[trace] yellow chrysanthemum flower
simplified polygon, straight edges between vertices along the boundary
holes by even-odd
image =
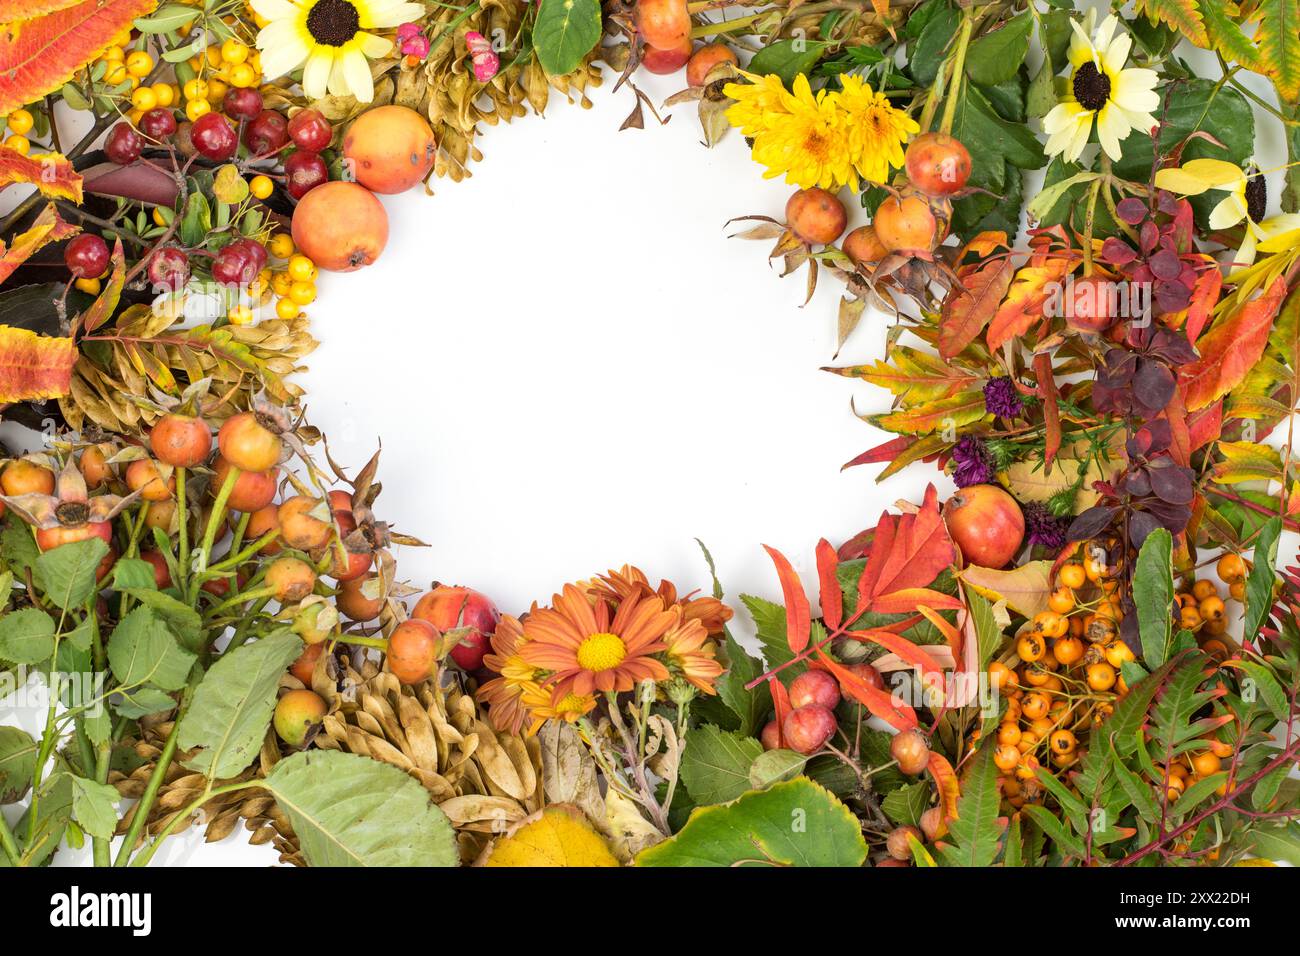
[[[374,97],[373,83],[368,59],[386,56],[393,49],[393,41],[366,31],[395,27],[423,16],[425,9],[422,4],[397,0],[251,0],[252,7],[268,24],[258,32],[257,41],[264,76],[268,81],[302,67],[302,86],[308,97],[320,98],[329,93],[336,95],[352,95],[360,102],[370,102]]]
[[[857,190],[861,177],[874,182],[886,182],[891,167],[902,167],[902,143],[920,128],[907,114],[892,107],[884,96],[876,93],[858,77],[843,77],[843,91],[813,91],[806,75],[798,74],[788,92],[778,76],[746,76],[753,82],[746,84],[727,84],[724,93],[737,102],[727,109],[727,119],[753,141],[752,156],[767,169],[765,177],[785,176],[785,182],[802,188],[819,187],[834,190],[846,185]]]
[[[839,95],[839,103],[847,116],[847,123],[850,133],[850,151],[859,174],[868,181],[880,184],[887,182],[892,169],[901,168],[904,162],[903,145],[909,137],[920,131],[919,124],[905,112],[892,106],[885,94],[875,91],[859,77],[847,75],[841,78],[843,90]]]

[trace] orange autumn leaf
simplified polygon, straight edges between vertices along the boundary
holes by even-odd
[[[1201,272],[1196,281],[1186,316],[1184,328],[1189,340],[1195,344],[1211,315],[1214,305],[1218,302],[1223,280],[1222,274],[1215,263]]]
[[[859,577],[857,605],[852,616],[856,620],[866,609],[877,610],[895,593],[927,588],[941,571],[951,566],[955,558],[955,552],[939,510],[936,487],[928,485],[922,506],[914,513],[897,516],[887,513],[883,514],[876,528],[873,544]],[[915,611],[915,603],[908,610]],[[941,606],[938,601],[930,606]]]
[[[918,645],[898,635],[884,629],[871,629],[859,631],[848,631],[845,636],[862,643],[874,643],[886,649],[908,664],[924,673],[933,674],[942,677],[943,671],[929,654]]]
[[[0,238],[0,283],[6,281],[20,265],[47,243],[59,241],[70,237],[80,232],[80,227],[66,222],[59,217],[54,205],[50,204],[40,213],[30,229],[15,237],[12,243],[8,247]]]
[[[1006,297],[990,321],[986,337],[989,348],[995,351],[1008,341],[1025,333],[1044,317],[1044,306],[1057,286],[1074,267],[1075,259],[1067,257],[1056,257],[1031,262],[1016,272]]]
[[[1183,388],[1185,406],[1188,412],[1198,411],[1224,395],[1240,383],[1263,354],[1275,316],[1288,292],[1285,277],[1278,277],[1265,293],[1241,305],[1229,318],[1216,324],[1198,343],[1199,359],[1181,368],[1179,381]]]
[[[11,326],[0,326],[0,403],[6,403],[63,397],[69,392],[72,369],[77,359],[77,350],[71,338],[41,336],[32,331]]]
[[[0,114],[7,114],[61,87],[79,69],[104,51],[121,31],[129,27],[134,19],[156,8],[156,0],[87,0],[34,18],[8,23],[0,34],[0,74],[5,80],[0,86]]]
[[[784,746],[783,728],[785,720],[792,710],[788,690],[776,676],[768,677],[768,684],[773,702],[774,718],[779,743]]]
[[[960,797],[960,785],[957,775],[947,759],[935,751],[931,751],[927,768],[935,782],[945,822],[950,822],[958,818],[958,801]]]
[[[0,191],[11,184],[33,184],[44,195],[51,198],[64,199],[80,204],[83,198],[82,178],[64,156],[55,152],[28,156],[8,147],[0,145]]]
[[[843,608],[843,595],[836,572],[838,557],[834,547],[823,537],[818,543],[816,550],[816,558],[819,581],[822,616],[828,628],[832,630],[838,629],[842,620]]]
[[[961,272],[962,285],[953,289],[943,302],[938,343],[939,353],[944,359],[951,359],[974,341],[997,312],[999,304],[1009,289],[1014,271],[1010,259],[1003,257]]]
[[[783,600],[786,608],[787,630],[787,641],[790,648],[796,655],[801,652],[808,646],[811,630],[811,614],[810,605],[799,578],[787,559],[776,549],[763,545],[777,569],[783,593]]]
[[[82,0],[0,0],[0,23],[7,23],[17,20],[30,19],[59,11],[78,4]]]

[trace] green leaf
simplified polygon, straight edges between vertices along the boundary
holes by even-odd
[[[150,16],[138,18],[134,21],[135,28],[145,34],[169,33],[194,20],[200,13],[195,7],[179,4],[167,4],[155,10]]]
[[[574,71],[601,38],[601,13],[599,0],[541,0],[532,37],[538,59],[544,70],[551,76],[563,75]]]
[[[10,726],[0,726],[0,804],[17,802],[27,793],[32,781],[37,753],[37,742],[22,729]]]
[[[1183,161],[1201,157],[1218,158],[1241,165],[1254,151],[1255,132],[1253,115],[1249,102],[1231,87],[1218,87],[1210,80],[1195,78],[1187,81],[1177,80],[1160,90],[1163,105],[1154,112],[1159,117],[1167,95],[1168,107],[1163,116],[1159,146],[1163,156],[1195,131],[1205,131],[1224,144],[1222,148],[1200,139],[1189,142],[1183,154]],[[1141,131],[1134,131],[1123,142],[1123,158],[1115,163],[1114,170],[1120,176],[1140,182],[1148,181],[1152,164],[1152,146],[1150,136]]]
[[[1248,830],[1241,837],[1242,844],[1254,855],[1259,858],[1288,863],[1300,868],[1300,825],[1292,822],[1280,827],[1260,827]]]
[[[280,676],[300,654],[303,646],[301,640],[289,631],[279,631],[260,640],[224,653],[204,676],[196,690],[190,707],[181,721],[177,740],[182,750],[198,748],[198,752],[183,763],[187,768],[206,774],[211,780],[234,777],[249,764],[259,749],[273,713]]]
[[[1277,561],[1278,544],[1282,526],[1282,518],[1275,516],[1264,523],[1256,539],[1253,557],[1254,562],[1246,581],[1246,598],[1243,622],[1243,634],[1254,635],[1258,633],[1273,606],[1273,591],[1276,578],[1275,568]]]
[[[1046,835],[1057,844],[1057,848],[1063,853],[1082,859],[1086,856],[1085,846],[1052,812],[1044,807],[1030,804],[1022,809]]]
[[[1155,745],[1155,752],[1163,762],[1167,755],[1177,754],[1181,744],[1199,735],[1202,730],[1191,722],[1197,711],[1213,697],[1213,693],[1199,689],[1206,679],[1202,671],[1205,660],[1204,655],[1198,652],[1188,654],[1182,658],[1168,679],[1151,713],[1152,726],[1145,737]]]
[[[964,593],[964,598],[970,611],[973,624],[976,632],[980,666],[984,669],[1003,642],[1003,631],[994,614],[992,605],[985,597],[968,588]]]
[[[70,774],[72,789],[72,815],[81,828],[93,837],[108,839],[112,837],[117,823],[117,802],[121,798],[115,787]]]
[[[932,787],[928,781],[919,781],[890,791],[881,801],[881,808],[891,821],[900,826],[906,825],[919,826],[922,813],[928,808]]]
[[[859,822],[852,812],[826,789],[803,777],[771,786],[768,790],[747,793],[732,803],[695,809],[685,827],[675,836],[639,853],[635,865],[667,867],[682,866],[861,866],[867,851]]]
[[[1149,676],[1130,686],[1130,691],[1115,704],[1114,710],[1099,729],[1104,736],[1113,740],[1116,751],[1125,758],[1136,749],[1138,734],[1145,720],[1151,701],[1177,663],[1172,661],[1164,664]]]
[[[0,658],[15,664],[34,665],[49,660],[54,652],[54,642],[55,624],[48,614],[37,608],[27,608],[7,613],[0,618]]]
[[[1008,821],[999,817],[1000,797],[997,784],[998,770],[992,759],[995,746],[985,743],[973,759],[962,786],[962,794],[958,802],[957,819],[949,821],[949,842],[941,843],[938,848],[944,862],[947,866],[984,867],[991,865],[996,858],[1000,848],[1000,840]]]
[[[920,33],[919,37],[909,52],[909,65],[913,77],[919,85],[928,87],[933,84],[953,42],[961,16],[956,9],[946,3],[937,8]]]
[[[762,745],[754,738],[724,731],[712,725],[704,725],[693,729],[686,735],[686,746],[681,760],[680,777],[697,805],[723,803],[732,800],[750,789],[750,768],[762,751]]]
[[[108,552],[108,545],[97,536],[80,541],[63,544],[41,554],[36,560],[36,566],[41,575],[47,598],[61,609],[71,610],[83,607],[95,591],[97,568]]]
[[[1300,4],[1295,0],[1260,0],[1256,13],[1258,23],[1255,37],[1259,53],[1259,72],[1264,72],[1272,79],[1282,101],[1294,103],[1300,98]]]
[[[197,246],[203,244],[212,228],[211,210],[205,195],[198,191],[191,191],[182,212],[182,217],[179,232],[182,242],[187,246]]]
[[[749,611],[755,623],[756,635],[762,647],[762,653],[768,669],[773,669],[789,663],[795,656],[789,647],[786,632],[786,616],[784,607],[761,598],[742,594],[741,600]],[[786,685],[808,668],[805,663],[799,662],[783,669],[777,676]]]
[[[118,682],[128,688],[152,685],[165,690],[178,690],[185,684],[196,658],[194,654],[181,648],[164,623],[148,607],[137,607],[119,622],[108,641],[107,654],[110,667]]]
[[[1152,787],[1137,774],[1127,767],[1115,750],[1113,740],[1110,748],[1115,760],[1111,766],[1121,787],[1140,816],[1148,822],[1154,824],[1159,823],[1161,812]]]
[[[277,763],[265,779],[264,785],[290,819],[310,866],[456,866],[459,859],[455,834],[444,813],[430,802],[429,793],[423,786],[394,766],[363,756],[337,751],[312,750],[299,752]]]
[[[1019,867],[1024,865],[1023,843],[1021,829],[1021,818],[1017,815],[1011,819],[1004,851],[1003,867]]]
[[[1169,658],[1169,644],[1172,625],[1171,609],[1174,599],[1174,588],[1172,576],[1172,535],[1165,528],[1157,528],[1148,535],[1138,555],[1133,581],[1133,597],[1136,605],[1144,660],[1148,668],[1157,668]]]
[[[133,719],[170,710],[176,705],[175,699],[164,691],[151,687],[143,687],[125,691],[115,690],[111,696],[114,711],[122,717]]]
[[[761,661],[753,657],[728,633],[725,639],[725,650],[729,665],[727,672],[720,677],[716,684],[718,695],[729,710],[739,718],[739,731],[746,736],[754,736],[759,729],[760,722],[772,708],[770,691],[766,683],[759,684],[751,690],[746,690],[744,685],[761,675],[764,671]]]
[[[206,636],[200,615],[192,608],[168,594],[151,589],[132,589],[125,592],[141,604],[152,610],[157,617],[166,622],[183,648],[189,651],[198,652],[203,646]]]
[[[791,750],[777,749],[762,752],[754,759],[749,771],[749,782],[752,788],[758,790],[764,789],[775,783],[791,779],[803,772],[808,758]]]
[[[144,590],[156,590],[156,580],[152,565],[143,560],[135,558],[121,558],[114,564],[113,575],[113,590],[117,591]]]
[[[798,41],[787,39],[773,42],[763,47],[752,57],[747,70],[757,75],[777,75],[788,89],[797,75],[809,73],[820,59],[825,44],[804,39]]]
[[[1028,49],[1030,34],[1033,28],[1033,18],[1028,11],[1014,17],[995,30],[982,36],[970,43],[966,56],[965,71],[972,81],[981,85],[994,86],[1012,79],[1025,59]]]
[[[1232,666],[1246,674],[1241,693],[1243,700],[1252,703],[1257,700],[1261,701],[1276,719],[1283,722],[1287,721],[1290,711],[1289,702],[1286,692],[1267,666],[1257,662],[1245,660],[1232,661]]]

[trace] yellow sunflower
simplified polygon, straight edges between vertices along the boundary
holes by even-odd
[[[662,638],[675,619],[673,612],[665,610],[659,597],[625,599],[612,616],[608,602],[597,600],[594,607],[584,592],[570,583],[553,599],[553,608],[543,608],[529,614],[524,624],[525,641],[518,653],[524,662],[551,673],[545,681],[559,697],[572,693],[581,696],[595,692],[630,691],[640,680],[664,680],[670,675],[663,663],[651,656],[666,650]]]
[[[892,169],[901,168],[904,163],[903,146],[910,136],[920,131],[919,124],[905,112],[892,106],[885,94],[875,91],[858,76],[846,75],[841,78],[843,89],[838,98],[839,105],[845,114],[849,131],[850,156],[859,174],[866,180],[880,184],[887,182]]]
[[[487,705],[489,717],[494,727],[503,732],[518,734],[529,719],[528,706],[523,702],[530,693],[541,694],[541,689],[536,679],[536,670],[519,656],[518,650],[524,641],[523,627],[517,618],[503,614],[491,639],[492,652],[484,656],[484,664],[489,670],[500,675],[484,683],[476,693],[476,698]]]
[[[302,86],[308,97],[315,99],[327,94],[352,95],[360,102],[369,103],[375,94],[368,60],[386,55],[393,49],[393,41],[367,31],[394,27],[424,16],[423,4],[398,0],[251,0],[252,9],[267,22],[256,36],[264,77],[270,80],[302,67]]]

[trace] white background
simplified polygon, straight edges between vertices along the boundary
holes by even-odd
[[[382,440],[380,518],[431,543],[429,549],[398,548],[400,575],[421,588],[434,580],[478,587],[516,615],[570,582],[631,562],[687,591],[711,586],[695,537],[711,548],[742,638],[753,631],[738,594],[779,598],[779,586],[761,543],[782,549],[816,593],[811,550],[822,535],[836,544],[867,526],[899,498],[917,499],[931,480],[945,496],[953,485],[931,465],[919,464],[878,485],[879,464],[840,471],[842,463],[889,437],[855,418],[849,403],[871,413],[888,408],[887,392],[818,369],[883,359],[887,316],[870,312],[834,363],[836,308],[843,286],[829,275],[805,309],[803,272],[782,280],[765,258],[771,243],[728,239],[727,219],[752,213],[780,218],[792,187],[766,179],[735,133],[712,151],[703,147],[693,104],[676,108],[668,125],[618,132],[634,101],[629,90],[612,93],[610,79],[586,111],[555,95],[545,115],[488,129],[478,141],[485,158],[464,182],[437,181],[433,198],[417,191],[382,198],[391,222],[388,248],[375,265],[354,274],[320,276],[318,301],[309,308],[320,345],[304,378],[309,419],[328,434],[335,459],[357,471]],[[169,840],[155,860],[160,864],[259,865],[275,862],[273,849],[250,847],[241,829],[219,844],[205,845],[195,832]],[[685,82],[639,72],[636,81],[659,104]],[[86,863],[89,854],[59,853],[59,863]],[[866,220],[851,208],[849,229]],[[0,436],[20,445],[11,425]],[[1274,140],[1276,122],[1259,122]]]

